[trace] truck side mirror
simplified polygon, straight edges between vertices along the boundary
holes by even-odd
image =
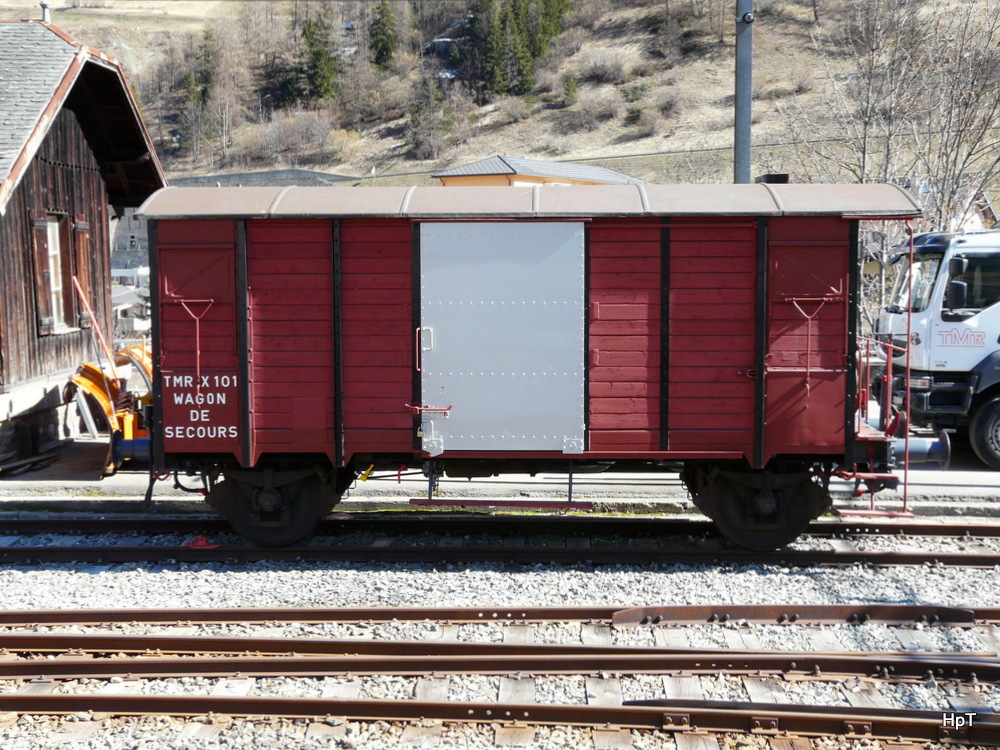
[[[968,265],[968,259],[961,257],[954,257],[949,260],[948,267],[948,273],[950,277],[953,277],[962,275],[966,272]]]
[[[948,282],[945,293],[944,308],[950,310],[958,310],[967,307],[967,283],[962,281],[952,280]],[[964,262],[965,259],[952,259],[951,263],[957,260],[961,260]]]

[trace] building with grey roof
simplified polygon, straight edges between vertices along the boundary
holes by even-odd
[[[93,359],[96,329],[111,330],[110,245],[114,223],[127,207],[137,206],[167,182],[119,64],[44,21],[0,22],[0,457],[29,453],[68,434],[73,421],[61,414],[69,378],[84,359]]]
[[[602,167],[566,162],[557,162],[501,155],[491,157],[433,174],[444,185],[522,185],[545,184],[645,184],[642,180]]]

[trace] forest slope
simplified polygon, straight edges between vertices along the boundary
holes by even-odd
[[[170,177],[295,167],[348,176],[353,183],[431,184],[433,172],[495,154],[564,160],[589,160],[651,182],[724,182],[732,179],[735,0],[255,0],[53,0],[52,23],[123,62]],[[753,173],[786,172],[796,181],[891,181],[920,193],[933,226],[961,225],[983,193],[1000,183],[1000,4],[966,0],[757,0],[754,39]],[[10,18],[40,17],[39,9],[17,0],[0,0],[0,15]]]
[[[207,123],[196,148],[178,147],[183,118],[182,72],[195,69],[207,25],[224,45],[242,46],[233,41],[266,11],[281,19],[272,34],[290,55],[299,43],[290,22],[292,14],[333,13],[337,24],[358,26],[375,3],[265,2],[246,3],[175,0],[101,0],[54,3],[52,22],[85,42],[121,60],[143,104],[145,118],[171,176],[296,166],[360,177],[418,174],[392,181],[423,181],[435,170],[499,153],[561,160],[615,158],[608,165],[650,181],[729,180],[731,155],[703,149],[727,149],[732,145],[733,35],[732,3],[660,1],[647,3],[582,0],[571,4],[563,34],[536,67],[534,88],[524,96],[500,97],[477,105],[459,82],[437,77],[442,92],[441,109],[451,108],[450,119],[423,149],[414,147],[411,116],[422,78],[437,76],[448,63],[415,53],[432,33],[398,32],[416,40],[399,50],[393,75],[374,79],[370,66],[357,66],[352,58],[364,55],[364,42],[342,60],[341,97],[369,98],[373,87],[384,94],[363,116],[346,117],[340,96],[322,105],[255,113],[246,101],[233,101],[227,148],[220,148],[214,123]],[[755,27],[755,142],[780,143],[788,139],[788,127],[777,105],[789,99],[809,109],[828,73],[809,36],[829,21],[814,24],[814,1],[762,2]],[[39,18],[39,6],[0,1],[0,15],[6,18]],[[450,2],[451,22],[462,18],[470,3]],[[565,82],[572,78],[578,86],[575,98],[566,96]],[[284,121],[285,134],[267,132],[275,121]],[[448,13],[438,13],[440,32],[447,32]],[[675,156],[627,157],[658,152],[679,152]],[[268,138],[286,141],[283,148],[268,148]],[[758,163],[756,171],[774,166],[769,159]],[[312,120],[296,129],[292,120]],[[412,23],[412,12],[401,19]]]

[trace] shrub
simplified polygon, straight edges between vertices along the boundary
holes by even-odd
[[[623,56],[619,52],[611,50],[595,50],[587,55],[582,63],[580,75],[585,80],[600,83],[618,83],[624,81],[626,74],[626,64]]]
[[[553,93],[561,90],[562,86],[562,77],[554,70],[548,69],[536,72],[535,81],[535,90],[544,93]]]
[[[646,108],[640,111],[634,123],[634,134],[636,138],[644,138],[656,135],[660,130],[663,123],[663,119],[657,111]]]
[[[589,37],[586,31],[578,26],[567,30],[553,39],[546,55],[546,60],[551,64],[572,56],[579,52],[583,44]]]
[[[617,92],[613,91],[596,92],[593,96],[584,96],[570,114],[574,117],[576,129],[589,131],[597,129],[603,122],[616,118],[619,114],[621,109],[621,100]]]
[[[328,137],[327,142],[327,152],[331,157],[342,161],[348,159],[351,152],[361,139],[357,132],[347,130],[339,129],[331,132]]]
[[[656,99],[655,104],[656,109],[662,117],[669,118],[678,115],[680,111],[679,99],[676,93],[671,91],[664,91],[659,94]]]
[[[572,106],[579,100],[579,89],[577,81],[574,77],[567,77],[564,82],[564,87],[563,106]]]
[[[597,27],[601,21],[607,14],[608,10],[600,0],[579,0],[572,5],[571,12],[567,20],[567,27],[577,27],[591,31]]]
[[[508,123],[515,123],[523,121],[527,119],[531,116],[531,106],[529,102],[522,98],[516,97],[506,97],[499,100],[497,104],[497,110]]]
[[[556,155],[560,155],[566,153],[566,140],[552,136],[546,136],[539,145],[539,148],[545,153]]]
[[[656,70],[652,63],[648,62],[643,62],[633,66],[632,75],[639,78],[651,77],[655,74]]]
[[[801,73],[795,78],[793,90],[795,94],[802,94],[813,90],[814,86],[814,82],[813,77],[805,73]]]
[[[411,145],[413,157],[418,160],[438,159],[448,145],[443,134],[425,129],[420,129],[411,131]]]
[[[640,82],[622,87],[622,94],[623,98],[626,103],[632,103],[637,102],[644,98],[650,87],[649,82]]]
[[[323,112],[293,111],[285,114],[277,114],[268,122],[254,126],[250,132],[244,158],[273,164],[334,159],[344,160],[359,140],[358,134],[354,131],[332,128],[329,115]]]

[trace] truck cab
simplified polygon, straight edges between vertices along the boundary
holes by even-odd
[[[977,456],[993,469],[1000,470],[1000,231],[957,234],[931,233],[915,236],[912,267],[907,247],[891,262],[902,263],[890,300],[876,323],[876,338],[899,347],[893,350],[892,404],[896,409],[904,406],[906,386],[910,388],[910,417],[912,425],[952,430],[968,438]],[[910,372],[908,385],[905,371],[907,347],[910,355]],[[908,335],[907,313],[912,314]]]

